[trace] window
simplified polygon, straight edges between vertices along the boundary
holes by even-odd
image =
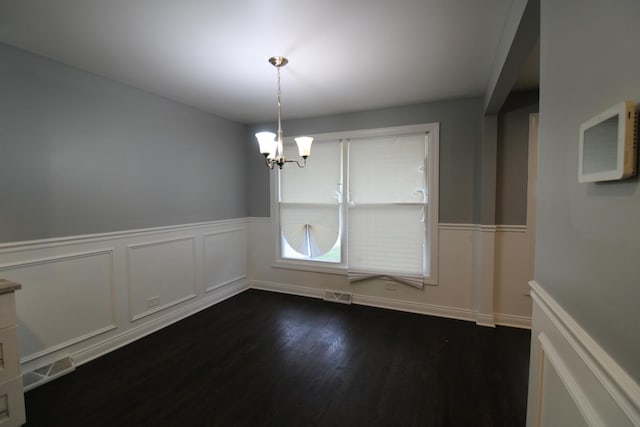
[[[318,271],[346,272],[352,281],[382,276],[421,288],[424,283],[435,283],[436,273],[438,146],[438,124],[424,125],[316,135],[311,157],[303,170],[290,164],[280,170],[275,180],[274,212],[278,235],[278,265]],[[295,147],[285,144],[285,153],[290,149],[293,157]]]
[[[281,253],[283,258],[300,259],[340,263],[342,255],[341,246],[342,225],[343,220],[341,211],[343,179],[342,143],[337,141],[326,141],[313,145],[313,161],[309,160],[306,167],[301,169],[292,164],[285,166],[279,173],[278,207],[280,223]],[[298,155],[288,151],[296,149],[289,144],[285,148],[285,156],[294,158]]]

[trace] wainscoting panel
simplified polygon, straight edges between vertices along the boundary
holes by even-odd
[[[577,398],[568,390],[572,390],[574,394],[578,394],[574,387],[576,382],[569,376],[561,377],[561,372],[566,373],[567,369],[560,361],[549,357],[552,352],[552,348],[546,348],[543,352],[542,373],[541,377],[542,381],[541,399],[540,406],[540,426],[566,426],[577,427],[593,425],[603,426],[601,420],[597,420],[593,413],[589,417],[583,413],[584,409],[581,410],[577,403]],[[587,422],[587,419],[591,419],[591,423]]]
[[[247,233],[245,228],[231,228],[233,229],[223,230],[213,233],[203,235],[204,273],[205,292],[210,292],[220,287],[239,280],[245,280],[247,272]]]
[[[529,238],[525,226],[498,226],[495,234],[494,269],[494,316],[496,324],[518,327],[531,328],[531,298],[528,294],[529,254]]]
[[[195,235],[173,239],[156,241],[128,246],[128,282],[131,320],[135,321],[151,314],[196,297],[195,266]]]
[[[527,422],[528,427],[539,426],[567,425],[576,426],[640,426],[640,387],[538,283],[531,282],[531,294],[533,301],[533,314]]]
[[[496,266],[495,252],[496,226],[482,225],[480,231],[476,233],[476,238],[479,239],[479,253],[474,254],[479,260],[479,275],[476,280],[475,301],[474,311],[476,312],[476,324],[484,326],[495,327],[495,316],[494,305],[496,284],[495,283],[495,264]]]
[[[78,365],[144,336],[247,289],[246,237],[247,219],[238,219],[129,231],[0,244],[0,277],[22,284],[22,289],[16,292],[16,301],[22,372],[27,373],[68,356]]]
[[[1,266],[0,273],[2,277],[22,284],[22,289],[16,293],[16,309],[19,329],[22,360],[28,361],[73,344],[116,328],[115,321],[113,260],[113,248],[100,250],[66,254],[42,259],[27,259],[21,262]]]

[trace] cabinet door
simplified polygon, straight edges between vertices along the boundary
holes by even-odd
[[[7,292],[9,293],[0,294],[0,329],[2,329],[16,325],[15,297],[14,292]]]
[[[20,426],[26,422],[22,381],[22,377],[18,376],[12,380],[4,383],[0,383],[0,425],[8,427]]]
[[[0,383],[3,383],[19,375],[20,371],[18,346],[17,337],[17,326],[1,329],[0,330]]]

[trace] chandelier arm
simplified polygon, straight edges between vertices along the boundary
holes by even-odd
[[[274,161],[269,159],[265,156],[265,164],[268,168],[273,169],[274,167],[275,162]]]
[[[286,158],[285,163],[290,163],[288,162],[295,163],[296,163],[299,168],[304,168],[306,165],[306,158],[303,158],[302,164],[299,160],[293,160],[287,159]]]

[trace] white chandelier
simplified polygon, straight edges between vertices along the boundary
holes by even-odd
[[[287,58],[279,56],[269,58],[269,62],[276,67],[277,75],[277,100],[278,126],[277,141],[276,134],[269,132],[260,132],[255,134],[259,144],[260,153],[264,155],[266,166],[272,170],[276,164],[281,170],[285,163],[295,162],[301,168],[305,167],[307,157],[309,157],[313,140],[313,137],[304,136],[295,138],[299,153],[303,161],[286,159],[284,155],[283,139],[283,135],[281,123],[281,98],[280,75],[280,67],[285,66],[288,62]]]

